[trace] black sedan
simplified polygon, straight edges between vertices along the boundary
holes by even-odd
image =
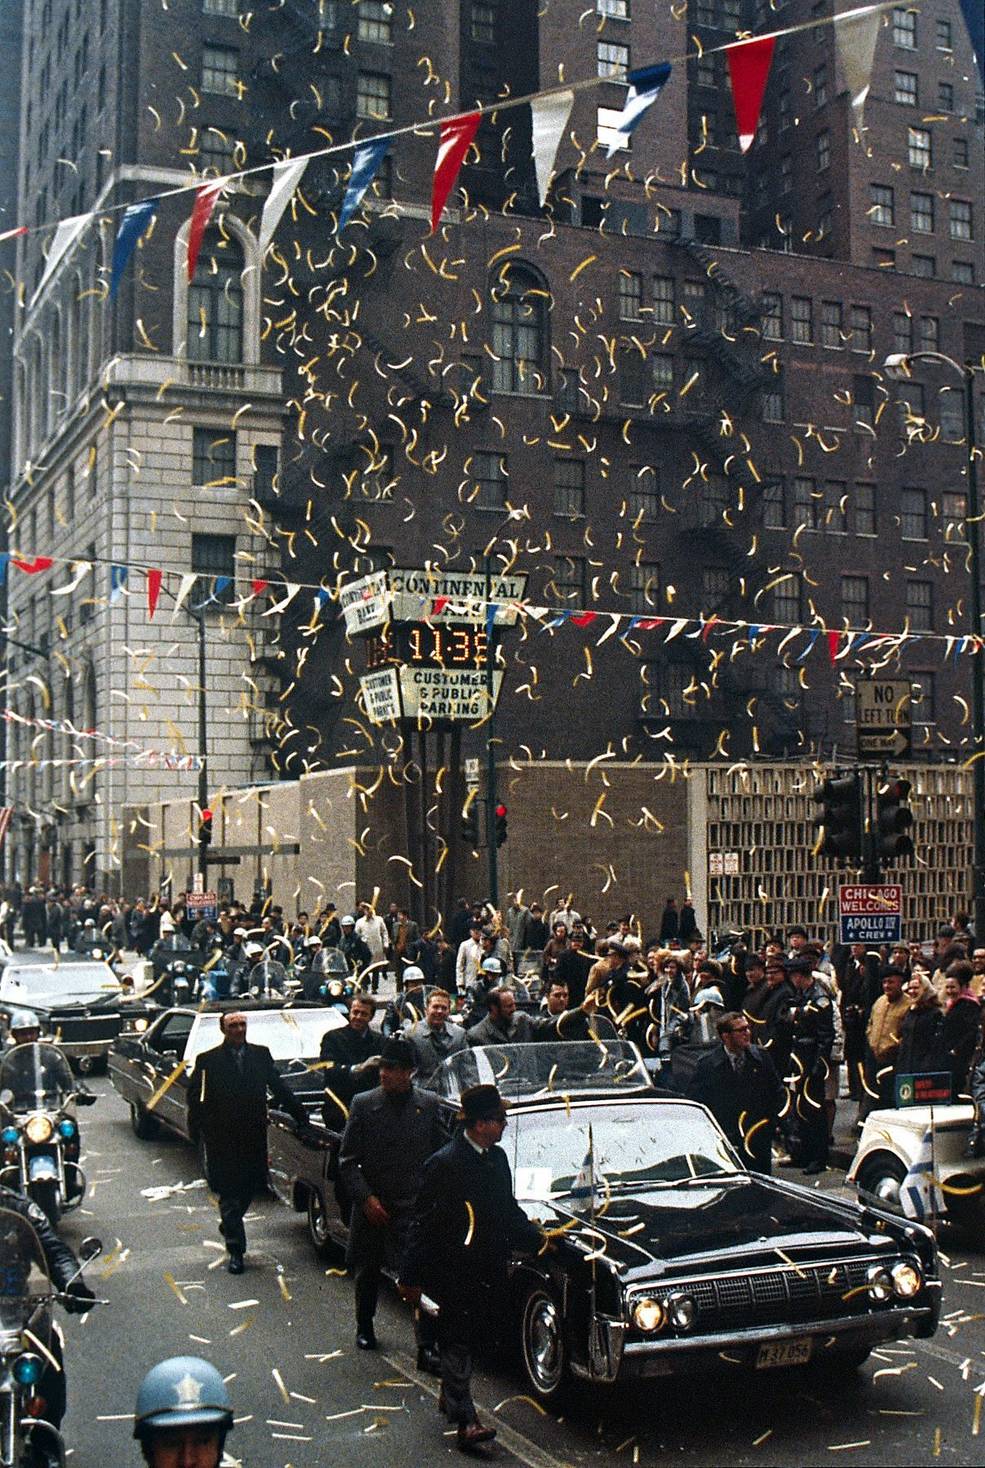
[[[707,1110],[697,1103],[660,1094],[651,1087],[637,1050],[623,1042],[482,1048],[452,1056],[428,1083],[441,1099],[450,1135],[464,1088],[494,1081],[511,1103],[505,1140],[518,1200],[555,1238],[555,1250],[515,1264],[512,1323],[531,1388],[544,1403],[557,1403],[572,1377],[596,1384],[696,1372],[805,1366],[852,1370],[882,1341],[934,1334],[941,1309],[934,1237],[921,1225],[746,1170]],[[340,1220],[333,1152],[338,1140],[327,1134],[328,1151],[299,1166],[299,1142],[284,1118],[270,1126],[271,1179],[277,1192],[298,1209],[306,1206],[316,1245],[340,1236]]]
[[[151,1137],[160,1123],[187,1139],[187,1088],[197,1055],[223,1042],[219,1023],[222,1012],[235,1010],[247,1014],[249,1042],[267,1046],[288,1086],[308,1105],[322,1102],[324,1081],[318,1060],[323,1033],[346,1024],[345,1016],[336,1010],[302,1003],[294,1005],[225,1000],[203,1008],[178,1006],[166,1010],[142,1033],[122,1033],[109,1054],[109,1072],[113,1085],[130,1108],[132,1129],[140,1139]]]
[[[36,1014],[42,1031],[56,1043],[77,1070],[84,1072],[105,1068],[109,1050],[120,1033],[146,1021],[148,1010],[143,1001],[125,988],[106,961],[62,962],[55,964],[26,964],[10,959],[0,975],[0,999],[6,1006],[26,1009]]]

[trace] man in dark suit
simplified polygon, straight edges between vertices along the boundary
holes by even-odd
[[[414,1048],[404,1036],[394,1035],[385,1041],[379,1059],[379,1087],[355,1095],[340,1146],[340,1175],[351,1206],[347,1262],[355,1281],[356,1343],[361,1350],[376,1350],[374,1322],[381,1271],[385,1264],[396,1265],[405,1242],[426,1161],[443,1143],[437,1098],[412,1086],[412,1076],[416,1062]],[[429,1317],[421,1316],[418,1326],[418,1368],[432,1371],[435,1367],[434,1332]]]
[[[308,1131],[304,1109],[278,1073],[268,1048],[246,1043],[247,1019],[243,1012],[231,1012],[221,1015],[222,1044],[198,1055],[189,1085],[188,1102],[188,1128],[193,1143],[204,1142],[207,1181],[219,1200],[220,1226],[229,1256],[227,1268],[231,1274],[243,1273],[246,1238],[243,1219],[255,1194],[267,1185],[267,1092],[271,1094],[278,1108],[292,1115],[304,1131]]]
[[[344,1127],[350,1103],[357,1092],[373,1089],[378,1083],[378,1064],[384,1038],[370,1026],[376,1010],[376,999],[372,996],[357,991],[350,1000],[347,1025],[343,1028],[330,1030],[323,1035],[320,1048],[320,1061],[325,1067],[325,1100],[323,1104],[323,1117],[326,1126],[333,1130],[340,1130]]]
[[[722,1044],[701,1058],[690,1081],[687,1095],[708,1107],[746,1165],[754,1170],[770,1174],[772,1156],[771,1145],[778,1117],[785,1099],[784,1089],[767,1053],[751,1043],[751,1025],[746,1014],[732,1011],[721,1016],[716,1027]]]
[[[543,1236],[515,1201],[509,1163],[499,1144],[507,1123],[506,1107],[495,1085],[479,1085],[466,1090],[461,1097],[463,1129],[427,1162],[400,1269],[401,1297],[419,1306],[423,1293],[438,1306],[438,1340],[441,1354],[442,1408],[457,1428],[458,1448],[470,1453],[495,1437],[495,1430],[480,1425],[470,1390],[475,1345],[489,1335],[490,1323],[507,1291],[507,1264],[512,1251],[535,1253],[543,1246]]]

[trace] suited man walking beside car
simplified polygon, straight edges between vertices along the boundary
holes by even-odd
[[[219,1201],[220,1227],[229,1257],[227,1267],[231,1274],[243,1273],[246,1238],[243,1219],[255,1194],[265,1188],[267,1176],[267,1093],[271,1094],[278,1108],[293,1116],[304,1134],[309,1130],[304,1109],[277,1071],[269,1048],[246,1042],[247,1018],[243,1012],[228,1012],[219,1017],[223,1043],[197,1056],[188,1091],[188,1131],[193,1143],[204,1143],[207,1182]]]
[[[779,1115],[785,1100],[784,1088],[767,1053],[751,1042],[751,1025],[747,1015],[737,1012],[727,1012],[718,1019],[717,1028],[721,1046],[702,1057],[695,1070],[688,1089],[689,1096],[707,1106],[747,1166],[756,1171],[770,1174],[772,1161],[772,1141]]]
[[[344,1192],[351,1203],[347,1263],[355,1281],[356,1345],[363,1350],[377,1349],[374,1323],[381,1272],[387,1263],[395,1267],[403,1249],[426,1161],[443,1143],[437,1097],[414,1087],[411,1081],[416,1062],[414,1048],[406,1038],[397,1034],[385,1040],[379,1059],[379,1087],[355,1094],[340,1146],[340,1173]],[[423,1314],[418,1321],[418,1368],[436,1370],[433,1324]]]

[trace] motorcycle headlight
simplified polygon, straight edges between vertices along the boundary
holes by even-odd
[[[67,1140],[72,1138],[76,1133],[76,1126],[73,1120],[66,1118],[60,1121],[58,1125],[58,1130],[61,1137]]]
[[[53,1127],[51,1120],[45,1115],[40,1113],[32,1116],[27,1120],[24,1130],[29,1141],[36,1144],[47,1142],[52,1137]]]
[[[184,974],[186,970],[186,966],[184,962],[178,961],[172,965],[172,972],[175,974]]]
[[[903,1299],[913,1298],[921,1289],[923,1285],[923,1274],[917,1265],[909,1261],[901,1261],[892,1268],[891,1275],[893,1288],[897,1296]]]
[[[44,1364],[40,1356],[30,1352],[24,1352],[13,1362],[12,1373],[19,1386],[30,1386],[38,1383],[44,1368]]]
[[[135,1032],[142,1033],[148,1028],[149,1022],[146,1018],[142,1017],[134,1020],[132,1028]]]
[[[7,1145],[16,1144],[19,1136],[18,1129],[14,1126],[5,1126],[0,1134],[0,1141]]]
[[[660,1301],[652,1298],[643,1298],[634,1305],[632,1316],[635,1325],[643,1332],[652,1333],[660,1329],[665,1319],[665,1313],[664,1308]]]
[[[693,1327],[697,1318],[697,1306],[692,1298],[684,1294],[677,1294],[670,1297],[665,1303],[666,1312],[672,1326],[679,1330],[688,1330]]]
[[[885,1302],[892,1297],[894,1286],[894,1280],[888,1268],[883,1265],[873,1265],[867,1272],[867,1282],[868,1292],[872,1300],[881,1303]]]

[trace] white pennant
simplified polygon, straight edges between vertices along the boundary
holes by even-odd
[[[47,257],[44,271],[38,287],[34,294],[32,301],[37,299],[49,279],[61,261],[78,239],[85,227],[94,216],[90,213],[69,217],[58,223]]]
[[[857,126],[861,129],[864,104],[869,93],[876,41],[882,20],[882,6],[845,11],[837,16],[834,28],[837,60],[856,115]]]
[[[285,586],[288,594],[279,602],[269,607],[266,611],[262,613],[262,617],[267,617],[284,610],[298,593],[300,589],[300,583],[294,583],[286,582]]]
[[[181,579],[171,620],[174,621],[183,604],[199,577],[196,573],[185,573]]]
[[[272,186],[265,202],[262,214],[259,235],[259,252],[262,259],[266,251],[283,214],[304,173],[308,160],[304,157],[299,159],[288,159],[274,165]]]
[[[573,105],[574,95],[572,91],[567,90],[532,99],[531,106],[533,141],[533,152],[540,204],[544,205],[554,167],[557,151]]]
[[[64,586],[52,589],[50,595],[55,596],[66,595],[74,591],[92,568],[92,563],[87,561],[76,561],[71,563],[71,569],[74,574],[72,580]]]

